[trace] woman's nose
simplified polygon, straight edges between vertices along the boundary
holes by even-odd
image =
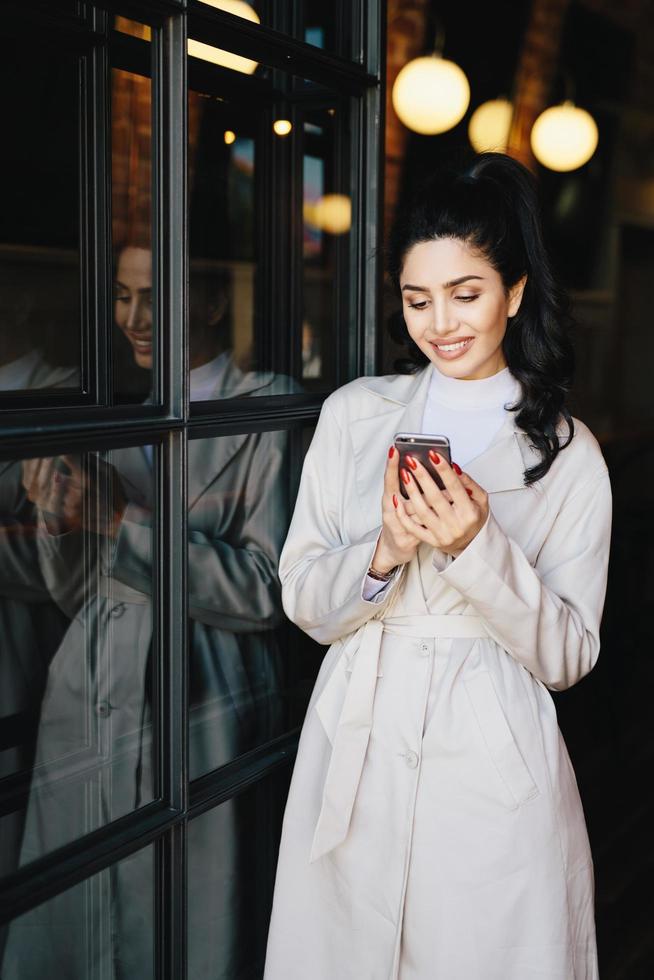
[[[146,305],[141,299],[137,298],[130,304],[127,322],[127,328],[134,331],[149,329],[150,323],[149,311]]]
[[[444,302],[434,302],[432,308],[433,312],[432,325],[433,332],[439,336],[446,336],[456,330],[458,325],[457,319],[449,303]]]

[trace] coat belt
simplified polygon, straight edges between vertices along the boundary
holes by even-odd
[[[352,670],[332,744],[332,751],[323,791],[321,808],[312,843],[310,863],[331,851],[346,838],[363,767],[372,725],[374,699],[377,680],[381,645],[384,632],[420,639],[429,638],[478,638],[487,636],[488,632],[481,617],[464,615],[392,616],[384,620],[371,620],[358,631],[360,641],[352,660]],[[339,692],[343,681],[336,673],[342,667],[339,661],[316,703],[316,711],[320,717],[329,710],[334,698],[343,697]]]

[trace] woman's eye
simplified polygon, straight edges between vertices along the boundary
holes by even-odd
[[[477,294],[474,295],[458,296],[455,297],[455,299],[461,300],[465,302],[470,302],[478,298]]]
[[[425,309],[427,305],[427,301],[421,301],[413,303],[409,302],[409,307],[417,310],[421,310]]]
[[[131,300],[128,296],[122,295],[117,295],[115,296],[114,297],[114,301],[117,302],[123,303],[127,303]]]

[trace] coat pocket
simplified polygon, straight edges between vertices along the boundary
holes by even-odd
[[[490,673],[484,671],[463,680],[475,716],[492,762],[505,788],[504,798],[508,807],[514,809],[529,800],[539,795],[539,790],[522,756],[505,716]]]

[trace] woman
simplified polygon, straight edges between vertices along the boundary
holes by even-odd
[[[560,299],[542,242],[533,178],[520,163],[491,152],[445,170],[400,218],[390,245],[390,273],[401,295],[410,359],[396,376],[357,379],[327,398],[305,463],[297,505],[280,561],[283,604],[288,616],[319,642],[331,645],[318,677],[305,721],[285,815],[266,965],[266,980],[351,980],[393,978],[404,980],[596,980],[592,858],[577,786],[549,691],[569,688],[596,664],[610,534],[610,489],[606,467],[594,436],[564,408],[572,361]],[[442,493],[423,467],[399,469],[394,433],[419,430],[450,436],[455,464],[432,460],[446,488]]]

